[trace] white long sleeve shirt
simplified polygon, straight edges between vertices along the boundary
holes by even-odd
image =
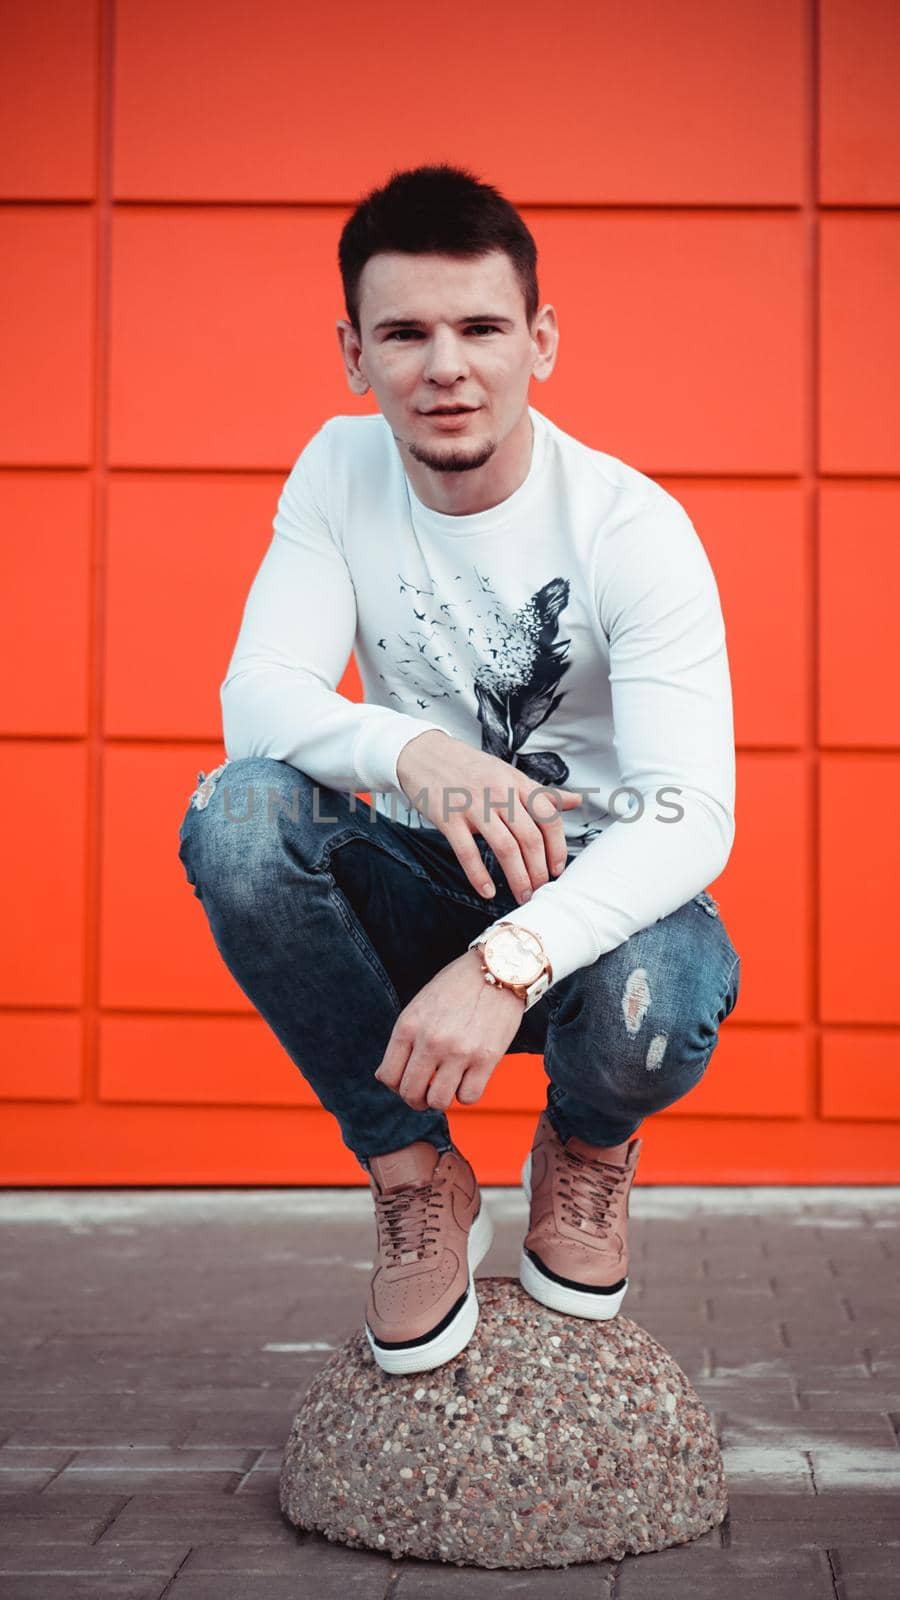
[[[408,827],[433,826],[407,799],[397,779],[397,758],[409,740],[431,727],[503,759],[535,781],[580,792],[583,805],[562,812],[571,862],[505,918],[537,932],[552,963],[553,984],[684,904],[722,872],[734,839],[735,763],[731,685],[717,582],[700,539],[680,502],[636,468],[584,444],[529,406],[534,432],[530,471],[512,495],[485,511],[454,516],[419,501],[383,415],[334,415],[309,440],[284,483],[273,522],[274,535],[250,587],[235,647],[220,690],[226,759],[266,755],[296,766],[318,782],[352,794],[369,791],[375,810]],[[354,650],[366,703],[355,703],[335,692]],[[483,814],[480,794],[470,816]]]

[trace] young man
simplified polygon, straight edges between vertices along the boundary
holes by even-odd
[[[181,827],[181,857],[225,963],[326,1107],[370,1178],[379,1241],[364,1324],[376,1361],[388,1372],[426,1371],[460,1353],[478,1321],[474,1274],[492,1235],[473,1168],[451,1140],[446,1113],[452,1102],[474,1103],[506,1053],[542,1053],[550,1084],[523,1173],[531,1217],[519,1264],[522,1286],[545,1306],[587,1318],[615,1316],[628,1285],[627,1212],[641,1141],[632,1137],[644,1116],[681,1098],[702,1076],[739,990],[739,959],[705,885],[725,867],[734,837],[735,770],[730,679],[717,585],[702,545],[680,503],[638,470],[573,438],[528,403],[529,382],[551,376],[559,333],[553,305],[538,306],[535,242],[518,212],[494,189],[459,167],[437,166],[396,173],[355,209],[338,247],[347,316],[336,324],[347,380],[354,395],[375,394],[377,414],[332,416],[302,449],[280,495],[271,543],[253,582],[221,694],[227,759],[196,788]],[[353,704],[335,692],[354,647],[366,698]]]

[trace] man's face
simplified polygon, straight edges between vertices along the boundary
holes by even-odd
[[[465,472],[484,465],[521,420],[527,407],[529,380],[542,352],[525,322],[524,298],[509,257],[500,250],[478,258],[387,252],[371,257],[360,276],[360,344],[355,347],[360,375],[371,388],[396,440],[416,460],[437,472]],[[454,418],[436,416],[435,408],[471,407]]]

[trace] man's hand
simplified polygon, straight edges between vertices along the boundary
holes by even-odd
[[[463,1105],[478,1101],[498,1061],[504,1056],[519,1027],[526,1002],[507,989],[487,985],[482,972],[480,956],[476,950],[468,950],[427,983],[399,1015],[375,1078],[395,1090],[412,1108],[447,1110],[456,1096]]]
[[[541,784],[497,756],[477,750],[439,730],[431,729],[413,737],[401,750],[397,763],[397,777],[406,798],[447,837],[470,883],[481,894],[489,880],[472,835],[478,831],[487,839],[517,901],[521,904],[553,874],[558,876],[566,866],[567,852],[565,828],[561,812],[583,804],[580,792]]]

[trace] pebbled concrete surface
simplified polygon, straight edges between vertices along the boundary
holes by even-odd
[[[443,1600],[528,1593],[529,1600],[726,1600],[742,1596],[826,1600],[900,1600],[900,1336],[897,1331],[900,1188],[710,1188],[637,1186],[630,1206],[631,1283],[622,1309],[668,1348],[709,1408],[722,1446],[731,1505],[724,1524],[686,1547],[554,1571],[477,1571],[341,1548],[316,1535],[299,1538],[277,1509],[278,1469],[296,1406],[315,1371],[362,1318],[375,1234],[368,1190],[0,1191],[0,1592],[5,1600],[267,1600],[364,1596],[373,1600]],[[478,1275],[515,1274],[528,1209],[520,1189],[484,1189],[497,1234]]]

